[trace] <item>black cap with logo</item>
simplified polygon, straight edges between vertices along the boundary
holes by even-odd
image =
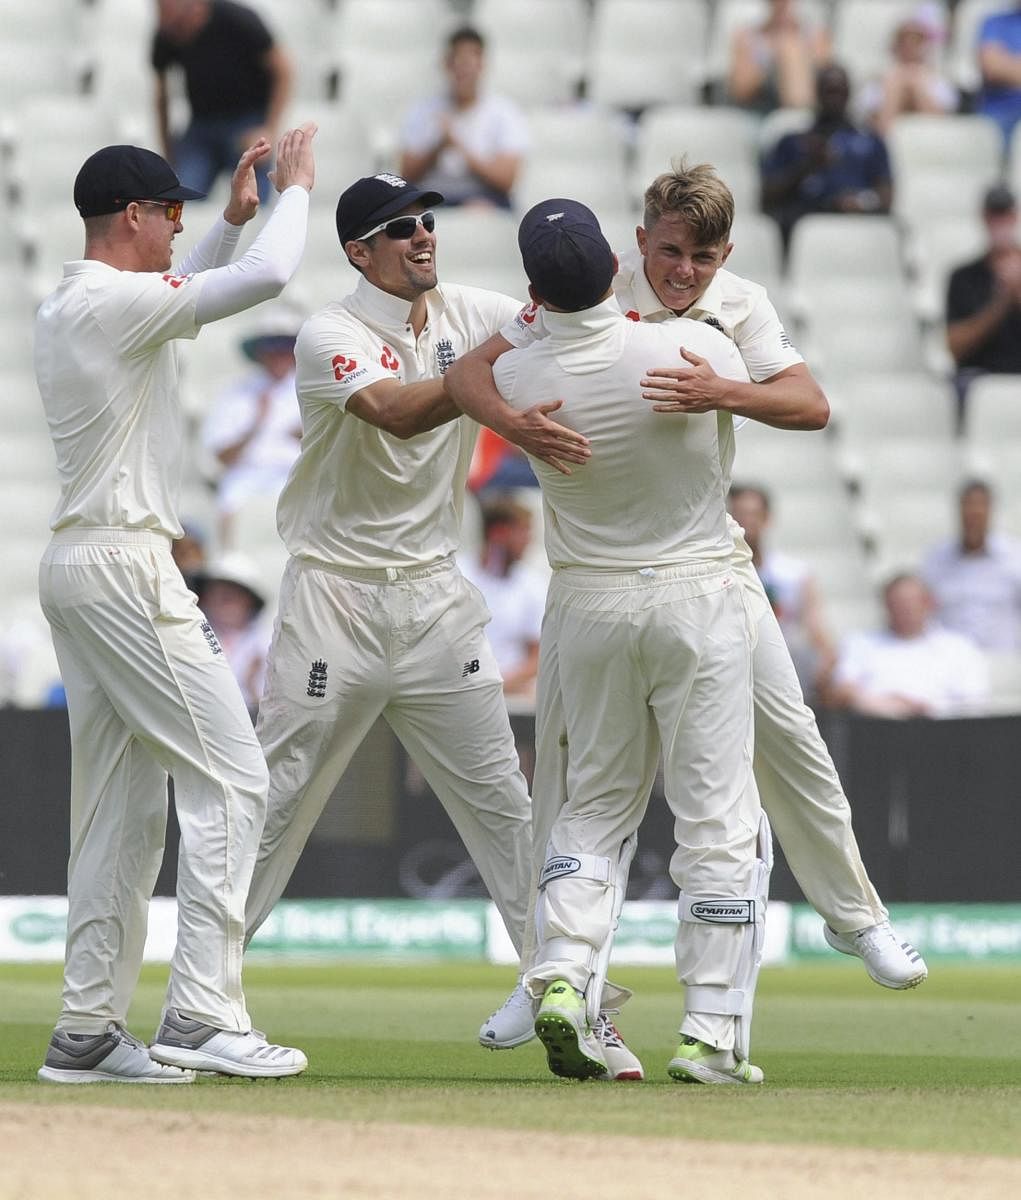
[[[428,207],[443,203],[444,196],[435,191],[423,190],[399,176],[391,173],[383,173],[359,179],[341,194],[336,208],[336,224],[341,246],[401,211],[410,205],[419,202]]]
[[[161,156],[149,150],[129,145],[113,145],[104,148],[91,155],[82,166],[76,178],[74,188],[74,204],[83,218],[103,215],[123,210],[132,201],[185,201],[205,198],[203,193],[182,185],[175,172]]]
[[[526,275],[539,297],[558,308],[568,311],[579,311],[598,304],[609,290],[616,268],[616,260],[593,212],[580,202],[554,197],[536,205],[525,214],[519,226],[518,242]]]

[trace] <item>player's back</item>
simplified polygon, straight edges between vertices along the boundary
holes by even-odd
[[[708,359],[717,374],[745,380],[748,375],[735,348],[722,334],[700,323],[682,320],[661,325],[643,325],[624,319],[613,299],[581,314],[544,313],[549,335],[545,340],[503,356],[496,365],[496,382],[509,402],[519,408],[554,400],[564,401],[554,419],[584,434],[591,442],[591,459],[567,476],[540,462],[533,461],[546,504],[546,543],[551,565],[625,568],[649,564],[729,557],[733,546],[725,526],[725,484],[720,462],[716,412],[696,415],[658,414],[641,394],[640,380],[655,366],[686,365],[679,355],[681,345]]]

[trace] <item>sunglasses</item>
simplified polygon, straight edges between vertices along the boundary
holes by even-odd
[[[383,231],[390,240],[404,240],[409,239],[414,235],[420,223],[425,231],[431,233],[435,228],[435,214],[431,211],[426,211],[421,214],[402,216],[390,219],[380,224],[354,240],[366,240]]]
[[[159,207],[163,209],[168,220],[174,223],[180,221],[183,213],[184,201],[163,201],[135,200],[134,202],[139,204]]]

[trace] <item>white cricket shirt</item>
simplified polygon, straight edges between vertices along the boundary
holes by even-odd
[[[281,495],[278,510],[278,529],[292,556],[355,568],[411,568],[431,564],[455,552],[460,540],[465,482],[479,426],[463,417],[404,441],[346,412],[347,400],[360,389],[385,378],[409,384],[441,375],[455,359],[499,330],[520,308],[520,301],[480,289],[444,284],[426,294],[427,322],[417,340],[410,324],[411,302],[386,293],[361,278],[354,292],[307,320],[296,344],[297,386],[304,430],[299,456]]]
[[[123,527],[155,530],[174,538],[182,536],[178,507],[184,445],[184,421],[179,401],[177,349],[172,340],[197,336],[196,304],[200,291],[192,276],[121,271],[97,260],[66,262],[62,282],[41,304],[36,318],[34,355],[36,376],[55,451],[62,492],[50,523],[53,530],[75,527]]]
[[[564,403],[555,418],[590,439],[592,458],[566,476],[534,458],[532,464],[543,490],[546,546],[551,566],[621,570],[707,559],[729,559],[734,546],[726,527],[725,482],[715,413],[663,418],[641,394],[640,380],[650,365],[674,361],[682,344],[709,361],[718,375],[748,381],[747,371],[735,346],[719,333],[699,323],[681,319],[664,325],[638,323],[624,319],[614,298],[581,313],[543,312],[546,338],[500,356],[494,368],[496,384],[508,403],[519,409],[560,398]]]
[[[721,268],[701,297],[682,315],[688,318],[711,325],[736,343],[752,380],[758,383],[804,360],[792,344],[775,309],[762,286]],[[644,258],[636,247],[619,255],[619,270],[613,281],[613,288],[623,313],[631,319],[655,322],[675,319],[677,314],[665,307],[649,283],[644,270]]]

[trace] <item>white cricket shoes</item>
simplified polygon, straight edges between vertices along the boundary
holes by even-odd
[[[147,1052],[156,1062],[201,1071],[256,1078],[274,1078],[299,1074],[308,1066],[305,1054],[298,1049],[271,1044],[260,1031],[242,1032],[223,1030],[185,1016],[179,1010],[171,1008],[166,1010],[160,1027]]]
[[[110,1023],[103,1033],[93,1035],[68,1032],[57,1028],[52,1035],[43,1066],[36,1073],[41,1081],[60,1084],[125,1083],[130,1084],[186,1084],[195,1081],[194,1071],[161,1064],[152,1060],[144,1043],[115,1023]]]
[[[641,1062],[628,1047],[607,1012],[600,1012],[593,1028],[594,1037],[601,1047],[607,1068],[607,1079],[619,1081],[640,1081],[644,1079],[644,1072]]]
[[[824,936],[828,944],[839,952],[861,958],[870,977],[877,983],[888,988],[901,990],[919,986],[927,977],[927,967],[919,952],[908,942],[900,940],[894,932],[891,923],[887,920],[861,930],[840,934],[828,926],[824,926]]]
[[[502,1006],[489,1016],[479,1030],[478,1041],[484,1047],[495,1050],[514,1048],[531,1040],[536,1036],[534,1025],[538,1004],[519,982]]]

